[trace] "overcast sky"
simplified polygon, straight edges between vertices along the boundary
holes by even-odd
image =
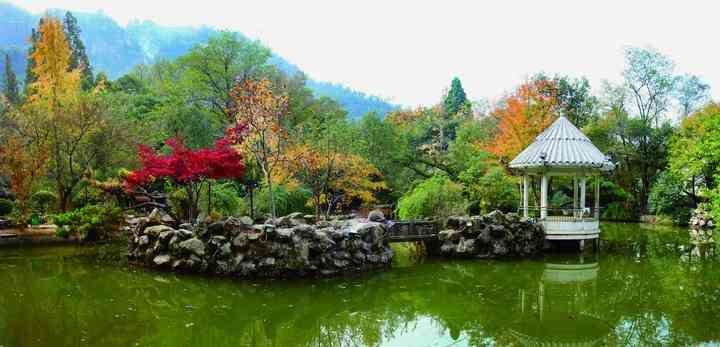
[[[496,99],[510,90],[528,76],[540,72],[588,77],[596,89],[604,79],[619,81],[623,65],[623,49],[628,46],[652,46],[676,61],[678,72],[699,75],[713,87],[713,97],[720,96],[720,48],[715,39],[720,2],[714,1],[517,1],[401,1],[397,0],[323,1],[292,1],[264,0],[252,2],[212,0],[193,1],[127,0],[10,0],[34,13],[40,13],[49,8],[62,8],[77,11],[101,11],[123,24],[134,19],[148,19],[163,25],[184,26],[208,25],[219,28],[236,30],[259,40],[316,79],[342,83],[407,106],[428,105],[438,102],[453,76],[459,76],[470,99]]]

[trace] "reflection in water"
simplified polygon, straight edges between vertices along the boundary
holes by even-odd
[[[523,345],[534,346],[574,346],[595,345],[611,332],[612,326],[603,320],[595,305],[597,301],[597,280],[599,268],[597,256],[587,259],[579,255],[577,258],[557,259],[546,259],[542,275],[535,292],[529,292],[524,288],[519,290],[520,316],[512,325],[511,332]],[[581,336],[576,332],[582,332]]]
[[[716,321],[720,314],[720,268],[715,260],[685,261],[676,250],[683,247],[683,241],[658,233],[636,238],[626,246],[605,247],[597,258],[568,255],[535,260],[477,261],[456,261],[425,259],[423,263],[360,276],[324,280],[244,281],[168,274],[97,261],[77,254],[97,251],[65,247],[0,250],[0,282],[4,286],[0,300],[0,345],[7,346],[283,346],[448,346],[505,345],[691,345],[720,341]],[[122,246],[108,254],[122,255]],[[606,245],[617,239],[608,238]]]

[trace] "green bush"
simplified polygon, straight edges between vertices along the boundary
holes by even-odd
[[[239,216],[247,214],[245,201],[240,196],[240,194],[234,186],[230,183],[213,183],[211,190],[211,206],[212,212],[216,212],[223,216]],[[200,210],[207,213],[208,202],[207,189],[203,189],[200,199]]]
[[[58,226],[57,235],[61,237],[69,237],[69,235],[77,235],[83,240],[90,241],[94,241],[107,238],[120,224],[123,218],[121,209],[116,207],[99,205],[89,205],[69,212],[56,214],[52,218],[53,222]]]
[[[672,175],[669,172],[665,171],[659,174],[652,188],[649,198],[650,212],[657,214],[664,214],[670,216],[674,224],[681,225],[687,225],[690,217],[692,202],[685,192],[682,181]]]
[[[168,195],[168,203],[170,207],[170,213],[178,220],[188,220],[188,213],[191,203],[191,202],[186,190],[183,188],[178,188],[170,191]]]
[[[703,208],[707,210],[711,217],[716,221],[720,221],[720,187],[715,188],[707,191],[703,194],[708,201],[709,202],[702,204]],[[715,179],[720,181],[720,176],[716,176]]]
[[[624,203],[618,202],[612,202],[603,210],[602,215],[602,219],[614,221],[636,221],[639,219],[638,215],[632,208],[628,208]]]
[[[75,192],[71,200],[71,205],[76,208],[81,208],[87,205],[94,205],[103,204],[107,199],[106,195],[100,190],[94,187],[90,186],[83,186]]]
[[[487,213],[496,210],[500,210],[504,212],[516,212],[518,207],[518,195],[516,179],[506,174],[502,168],[498,167],[494,167],[489,169],[480,176],[471,175],[472,170],[468,170],[460,175],[460,180],[465,183],[466,189],[473,208],[473,213]]]
[[[56,194],[52,192],[45,190],[40,190],[31,195],[30,199],[33,209],[43,214],[48,212],[52,208],[50,207],[57,204],[58,198]]]
[[[283,216],[295,212],[300,212],[309,214],[314,212],[312,208],[308,205],[308,201],[312,198],[312,193],[308,190],[304,188],[291,189],[281,185],[273,187],[277,216]],[[255,213],[259,215],[266,214],[271,214],[271,208],[269,191],[266,185],[262,188],[254,193],[255,203]]]
[[[70,237],[71,233],[70,229],[67,225],[63,225],[65,226],[59,227],[56,230],[56,236],[62,238],[66,239]]]
[[[5,216],[10,215],[13,211],[15,207],[15,203],[12,201],[8,199],[0,198],[0,216]]]
[[[449,216],[456,214],[463,214],[467,205],[465,198],[463,196],[463,186],[453,182],[446,176],[442,175],[436,175],[421,182],[413,190],[406,194],[399,200],[397,210],[398,216],[402,219],[420,219],[429,218],[443,220]]]

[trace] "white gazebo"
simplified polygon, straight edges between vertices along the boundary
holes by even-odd
[[[586,240],[598,238],[600,232],[599,223],[600,212],[599,199],[600,192],[599,177],[603,172],[612,171],[615,165],[602,153],[591,142],[583,133],[564,117],[560,116],[556,121],[536,137],[535,141],[510,162],[509,167],[515,172],[522,174],[522,213],[525,218],[534,218],[543,225],[547,240]],[[549,180],[554,176],[571,176],[573,184],[573,206],[548,206]],[[540,206],[529,206],[529,190],[533,177],[540,178]],[[586,186],[589,178],[595,178],[594,208],[586,207]]]

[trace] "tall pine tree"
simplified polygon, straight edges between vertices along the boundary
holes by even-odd
[[[70,70],[80,69],[83,89],[87,90],[93,87],[94,83],[94,78],[91,66],[83,43],[80,37],[81,30],[75,17],[68,11],[65,16],[64,21],[64,29],[66,38],[71,51]]]
[[[30,39],[30,45],[28,49],[26,69],[25,80],[25,93],[26,97],[29,97],[32,91],[30,87],[36,80],[37,78],[34,72],[35,63],[35,59],[33,57],[36,49],[36,45],[40,37],[40,32],[33,27]],[[41,18],[39,21],[38,27],[41,27],[43,24],[44,18]]]
[[[451,83],[451,87],[444,101],[444,108],[448,116],[453,116],[463,109],[468,103],[467,97],[459,79],[460,78],[454,77]]]
[[[12,68],[11,60],[9,54],[5,54],[5,72],[3,80],[3,93],[10,103],[17,106],[20,102],[20,95],[18,83],[15,73]]]

